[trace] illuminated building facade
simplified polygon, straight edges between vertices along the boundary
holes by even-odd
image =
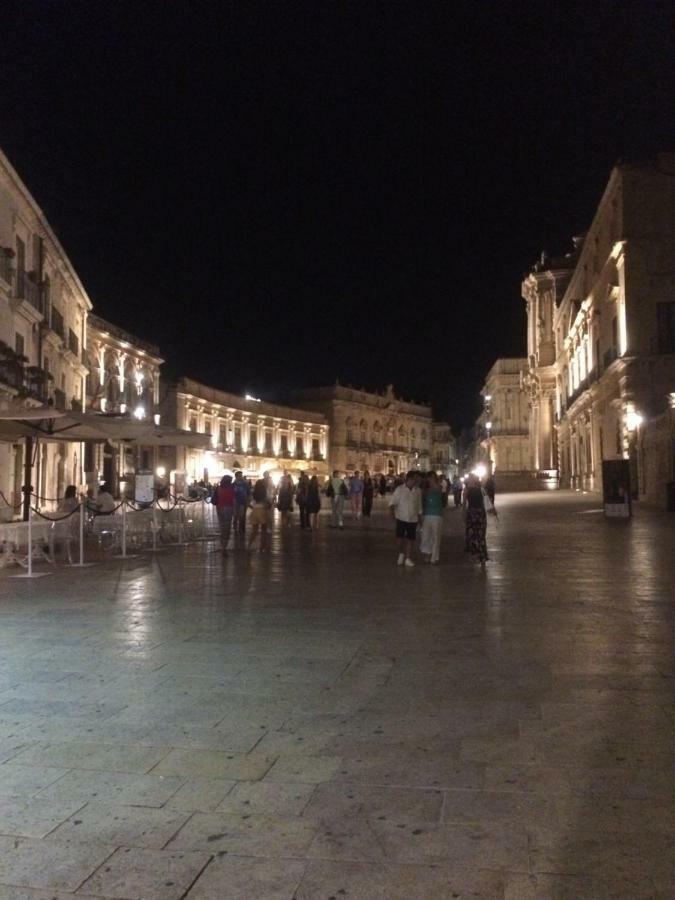
[[[87,370],[83,360],[86,347],[87,323],[91,302],[61,245],[42,212],[5,156],[0,151],[0,408],[9,409],[49,405],[59,410],[81,410],[84,403]],[[31,448],[22,440],[0,440],[0,490],[8,503],[0,499],[0,518],[12,518],[11,506],[19,505],[25,473],[25,454],[31,453],[33,490],[42,498],[61,498],[67,484],[81,484],[83,479],[83,447],[77,442],[41,442]],[[40,505],[50,505],[41,498]]]
[[[482,392],[484,406],[476,424],[477,443],[480,448],[476,458],[478,462],[484,462],[487,471],[491,471],[499,478],[499,490],[532,489],[539,486],[533,483],[533,474],[530,467],[528,419],[528,398],[523,386],[523,377],[527,370],[527,360],[523,358],[503,358],[496,361],[487,375]]]
[[[156,419],[159,414],[160,368],[163,362],[158,347],[139,338],[94,314],[90,314],[87,323],[87,347],[85,358],[87,365],[86,394],[88,411],[111,414],[128,415],[139,421]],[[102,480],[110,484],[115,495],[121,482],[131,487],[136,471],[152,472],[157,466],[157,448],[149,446],[129,447],[117,441],[103,442],[85,444],[85,474],[88,484],[95,485]]]
[[[671,398],[675,388],[675,257],[673,243],[675,232],[675,156],[662,156],[654,164],[621,164],[614,169],[594,219],[579,251],[576,265],[553,319],[556,356],[556,409],[560,486],[594,490],[602,489],[602,460],[623,458],[631,460],[631,480],[635,494],[662,503],[665,499],[665,482],[673,480],[673,440]],[[664,443],[671,448],[659,464],[656,458],[659,428],[665,433]]]
[[[330,467],[345,472],[368,469],[372,473],[396,474],[414,468],[425,470],[430,468],[433,436],[432,411],[430,407],[396,398],[392,384],[381,394],[358,390],[336,384],[332,386],[297,391],[294,396],[297,405],[325,416],[330,425]]]
[[[174,471],[185,473],[188,482],[218,480],[224,473],[241,469],[247,477],[257,478],[266,470],[275,475],[287,470],[294,476],[304,471],[324,479],[328,472],[329,424],[322,414],[270,403],[251,397],[243,397],[210,387],[188,378],[182,378],[169,387],[161,404],[162,420],[179,428],[210,435],[212,449],[205,451],[184,447],[159,449],[158,465],[166,478]]]
[[[430,467],[437,472],[441,472],[443,476],[454,478],[458,473],[458,459],[457,442],[449,425],[443,422],[433,421],[432,426],[432,443]]]

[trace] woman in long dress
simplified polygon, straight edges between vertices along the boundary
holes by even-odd
[[[306,510],[309,517],[309,530],[315,530],[318,528],[319,514],[321,507],[321,495],[317,476],[315,475],[310,479],[306,495]]]
[[[474,475],[470,475],[467,480],[467,484],[464,494],[464,505],[466,516],[466,548],[473,556],[478,558],[482,566],[489,559],[486,541],[487,519],[485,508],[485,496],[478,477]]]

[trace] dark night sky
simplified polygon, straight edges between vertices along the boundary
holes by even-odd
[[[673,5],[661,2],[528,3],[148,3],[50,2],[5,4],[2,21],[0,143],[60,237],[100,314],[160,345],[171,369],[235,391],[247,389],[269,398],[287,388],[335,381],[374,388],[392,381],[404,396],[430,400],[456,427],[472,419],[483,376],[497,356],[524,354],[524,310],[519,281],[543,248],[559,250],[588,225],[615,160],[672,148],[673,73],[670,60]]]

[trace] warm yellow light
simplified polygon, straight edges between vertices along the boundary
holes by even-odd
[[[166,477],[166,468],[163,466],[158,466],[156,469],[156,473],[157,477],[162,478]]]
[[[479,464],[473,469],[472,474],[476,475],[477,477],[481,479],[485,477],[487,473],[487,469],[485,465]]]
[[[629,411],[626,416],[626,426],[629,431],[633,431],[640,427],[644,420],[642,415],[634,411]]]

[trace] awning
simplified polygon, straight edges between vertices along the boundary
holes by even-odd
[[[169,426],[158,426],[150,422],[135,420],[125,416],[109,416],[104,414],[67,412],[56,410],[49,407],[9,409],[0,411],[0,440],[9,441],[27,437],[35,437],[41,440],[77,442],[87,441],[100,442],[124,442],[142,446],[183,446],[205,450],[212,448],[210,435],[177,429]]]

